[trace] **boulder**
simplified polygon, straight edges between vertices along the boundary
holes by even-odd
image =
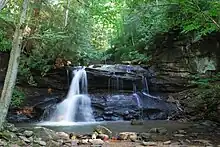
[[[120,133],[119,134],[119,139],[123,140],[127,140],[130,139],[130,135],[131,136],[133,137],[131,137],[132,139],[136,138],[137,140],[137,134],[134,132],[122,132]]]
[[[105,134],[109,136],[110,138],[112,135],[112,131],[106,127],[104,126],[98,125],[94,130],[94,132],[97,132],[99,134]]]
[[[56,132],[56,134],[59,139],[68,140],[69,139],[69,135],[67,133],[63,132]]]
[[[31,137],[33,135],[33,131],[31,131],[25,130],[23,134],[27,137]]]
[[[93,145],[97,146],[98,145],[103,145],[104,143],[104,141],[100,139],[89,139],[89,142]]]
[[[35,136],[39,138],[41,138],[45,141],[54,140],[58,140],[59,139],[55,131],[42,127],[34,127],[32,131],[33,131]]]

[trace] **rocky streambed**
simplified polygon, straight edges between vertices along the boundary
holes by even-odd
[[[172,146],[220,146],[220,129],[218,125],[213,122],[207,121],[199,122],[191,124],[185,124],[177,125],[177,122],[161,122],[161,124],[155,126],[151,126],[149,122],[133,121],[132,123],[133,125],[127,122],[126,126],[131,125],[127,129],[118,131],[117,131],[111,126],[113,125],[103,124],[92,125],[92,132],[88,131],[88,133],[78,133],[73,130],[69,129],[68,131],[59,131],[53,127],[49,129],[49,127],[34,126],[20,126],[16,127],[12,124],[8,123],[4,125],[4,129],[0,133],[0,146],[7,147],[5,146],[16,147],[30,146],[36,147],[40,146],[51,147],[58,147],[87,146],[103,146],[121,147],[125,146],[129,147],[152,146]],[[82,125],[78,130],[83,129]],[[130,132],[130,128],[135,129]],[[137,128],[146,128],[141,130]],[[124,124],[121,124],[122,129]],[[156,121],[155,124],[159,124]],[[149,127],[147,124],[149,123]]]

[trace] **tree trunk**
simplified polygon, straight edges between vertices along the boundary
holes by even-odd
[[[14,33],[14,35],[11,53],[10,54],[9,64],[8,65],[6,77],[4,82],[4,86],[1,94],[0,103],[0,129],[2,125],[2,124],[5,120],[8,110],[10,104],[13,91],[16,81],[18,68],[20,55],[21,51],[21,44],[23,37],[22,31],[24,22],[26,18],[27,9],[29,0],[24,0],[21,14],[19,23],[17,24],[16,29]]]
[[[67,0],[67,5],[66,9],[65,14],[64,27],[66,27],[68,22],[68,16],[69,12],[70,0]]]
[[[36,33],[39,26],[40,18],[40,14],[43,0],[34,0],[34,7],[32,11],[33,14],[31,16],[31,23],[29,27],[30,27],[31,31],[30,30],[30,35],[28,36],[32,36]],[[34,39],[29,39],[27,40],[26,40],[24,48],[24,50],[27,54],[31,53],[32,50],[34,46],[34,43],[37,41]]]

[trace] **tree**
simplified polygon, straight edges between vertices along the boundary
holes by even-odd
[[[17,25],[15,30],[14,35],[11,53],[10,52],[10,57],[7,72],[6,77],[4,82],[4,86],[2,92],[0,100],[0,114],[1,112],[0,119],[0,128],[2,125],[5,120],[8,110],[10,104],[13,91],[16,81],[18,68],[20,55],[21,53],[21,44],[23,37],[23,33],[24,23],[26,19],[27,10],[28,6],[29,0],[24,0],[21,12],[20,19]]]

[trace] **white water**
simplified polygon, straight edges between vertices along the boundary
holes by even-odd
[[[73,71],[74,76],[71,83],[70,88],[67,95],[67,98],[59,104],[58,104],[55,112],[50,121],[51,122],[61,122],[65,123],[70,122],[94,122],[95,120],[93,116],[93,114],[91,106],[91,100],[89,96],[87,94],[87,88],[88,90],[87,83],[87,78],[86,71],[83,69],[78,69]]]

